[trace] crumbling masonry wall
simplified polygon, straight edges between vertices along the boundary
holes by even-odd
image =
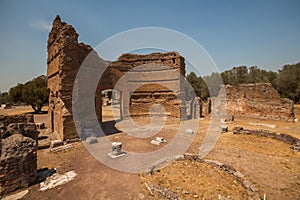
[[[212,110],[226,109],[226,114],[229,115],[247,117],[264,119],[277,120],[288,120],[292,121],[294,118],[294,112],[293,101],[286,98],[281,98],[277,91],[272,86],[270,83],[259,83],[255,84],[242,84],[235,86],[228,85],[222,86],[218,96],[218,98],[212,98]]]
[[[0,125],[1,123],[5,126],[7,126],[12,123],[32,123],[34,122],[34,118],[33,114],[22,114],[20,115],[0,115]]]
[[[117,61],[111,63],[108,68],[107,72],[114,72],[113,74],[109,73],[105,74],[99,82],[97,90],[96,105],[100,106],[96,109],[101,111],[101,91],[104,89],[117,89],[122,91],[122,108],[121,113],[123,118],[130,116],[132,117],[145,116],[149,115],[149,110],[152,105],[157,104],[162,105],[165,109],[167,116],[180,118],[185,114],[181,111],[184,109],[183,101],[179,98],[184,94],[183,82],[183,78],[185,75],[185,65],[184,58],[176,52],[169,52],[165,53],[154,53],[146,55],[129,54],[127,53],[120,56]],[[125,80],[123,82],[116,85],[121,76]],[[101,116],[101,112],[98,113],[99,119]],[[124,84],[126,88],[121,88]],[[107,80],[106,77],[110,77]]]
[[[76,130],[72,112],[72,94],[75,78],[80,67],[87,55],[93,51],[93,59],[91,68],[100,67],[99,62],[106,63],[107,68],[104,72],[98,83],[95,98],[96,115],[101,123],[102,119],[102,104],[101,91],[108,89],[116,89],[120,91],[121,101],[121,117],[138,116],[148,114],[149,107],[154,104],[162,104],[166,109],[167,115],[177,117],[184,119],[186,115],[186,108],[183,100],[183,93],[182,82],[185,75],[185,69],[184,58],[175,52],[161,53],[155,53],[147,55],[122,54],[116,62],[103,61],[91,47],[82,43],[78,43],[78,35],[72,26],[61,21],[58,15],[53,22],[53,26],[48,39],[48,68],[47,72],[48,78],[48,87],[50,90],[48,114],[50,129],[59,134],[62,140],[72,139],[78,137]],[[126,88],[115,87],[118,82],[125,74],[129,74],[124,85],[130,86]],[[141,65],[145,66],[138,74],[132,69]],[[133,83],[137,83],[142,86],[131,91],[130,89]],[[88,115],[84,123],[89,124],[90,117]],[[83,106],[77,109],[85,109]],[[88,82],[90,77],[86,77]]]
[[[2,195],[8,194],[16,190],[27,187],[35,183],[37,176],[37,146],[38,132],[35,123],[13,123],[6,126],[2,125],[0,128],[1,135],[0,140],[0,199]]]
[[[49,121],[50,129],[60,135],[61,139],[72,139],[78,137],[75,127],[72,115],[72,92],[75,78],[78,70],[82,62],[92,49],[90,46],[82,43],[78,43],[78,35],[73,27],[61,21],[59,15],[54,20],[52,29],[49,35],[47,48],[48,54],[47,64],[48,88],[50,89],[48,117]]]

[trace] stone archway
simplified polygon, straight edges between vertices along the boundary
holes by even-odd
[[[163,98],[169,95],[177,96],[177,100],[168,105],[172,108],[169,116],[182,119],[186,119],[186,115],[183,83],[185,75],[185,64],[184,59],[178,52],[168,52],[166,53],[154,53],[146,55],[141,55],[125,53],[120,56],[117,61],[111,62],[100,79],[97,86],[95,98],[87,100],[88,103],[94,103],[98,121],[102,123],[102,108],[101,91],[108,89],[116,89],[120,91],[122,95],[120,107],[122,119],[130,116],[129,102],[131,94],[136,95],[135,90],[140,86],[147,84],[159,84],[170,89],[162,91],[157,87],[147,92],[159,94]],[[49,110],[48,114],[51,125],[51,131],[58,133],[62,140],[73,139],[78,137],[77,130],[73,119],[72,102],[77,102],[76,96],[72,96],[76,76],[80,68],[86,57],[92,53],[94,58],[91,62],[92,68],[97,68],[100,61],[105,63],[90,46],[78,42],[78,35],[73,27],[64,22],[63,23],[58,15],[53,22],[52,30],[49,35],[47,48],[48,51],[47,68],[48,88],[50,89],[49,106]],[[125,75],[129,75],[125,84],[115,86]],[[85,105],[80,105],[77,111],[85,111]],[[148,67],[137,70],[135,68],[144,65]],[[82,77],[86,82],[91,77]],[[144,106],[142,102],[137,106]],[[89,122],[89,117],[85,120]],[[136,115],[141,114],[137,111]]]

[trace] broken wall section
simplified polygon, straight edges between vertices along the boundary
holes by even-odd
[[[0,143],[0,196],[7,194],[19,189],[28,187],[36,182],[37,174],[37,144],[38,132],[34,123],[27,124],[21,123],[14,123],[7,126],[1,126],[0,129],[1,134]]]
[[[213,98],[212,109],[215,110],[226,109],[226,114],[229,115],[245,117],[265,119],[274,120],[283,120],[294,121],[294,110],[293,101],[286,98],[281,98],[278,92],[274,89],[270,83],[258,83],[256,84],[241,84],[236,86],[226,85],[221,86],[221,89],[219,93],[218,98]]]
[[[33,114],[22,114],[20,115],[7,115],[9,116],[0,115],[0,123],[1,123],[5,126],[7,126],[12,123],[32,123],[34,122],[34,118]]]
[[[50,130],[59,134],[62,140],[73,139],[78,137],[75,126],[72,114],[72,94],[75,78],[80,66],[85,58],[92,50],[90,46],[82,43],[78,43],[78,35],[73,27],[61,21],[60,17],[58,15],[53,22],[52,29],[49,35],[47,48],[48,54],[47,65],[48,87],[50,90],[48,116]]]
[[[181,111],[185,109],[184,98],[184,89],[185,65],[184,58],[176,52],[167,52],[165,53],[153,53],[145,55],[131,54],[127,53],[120,56],[117,61],[113,62],[109,65],[109,68],[113,68],[119,70],[121,73],[126,74],[127,84],[126,82],[127,88],[123,90],[126,93],[123,93],[123,117],[131,116],[132,117],[149,116],[149,110],[152,105],[158,104],[162,105],[165,109],[167,116],[180,118],[187,114]],[[156,113],[159,115],[163,113]],[[129,103],[129,108],[127,107]]]

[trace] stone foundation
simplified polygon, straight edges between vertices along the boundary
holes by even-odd
[[[242,127],[234,127],[232,131],[234,135],[235,134],[253,135],[263,137],[267,137],[273,139],[281,141],[293,146],[294,145],[300,145],[300,139],[294,137],[290,135],[282,133],[278,133],[266,130],[261,129],[257,130],[253,130],[245,129]]]
[[[12,123],[33,123],[34,121],[34,116],[31,114],[23,114],[21,115],[12,115],[8,116],[0,115],[0,123],[1,123],[5,126],[7,126]]]
[[[24,124],[21,123],[17,124],[11,124],[7,127],[3,126],[1,128],[1,138],[0,147],[1,151],[0,164],[0,195],[8,194],[16,190],[27,187],[35,183],[37,176],[37,154],[36,154],[38,146],[37,145],[37,132],[35,124]]]

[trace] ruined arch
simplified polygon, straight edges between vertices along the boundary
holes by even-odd
[[[72,96],[76,76],[81,65],[87,56],[93,51],[93,61],[91,61],[92,68],[97,68],[100,62],[109,64],[107,68],[99,79],[94,99],[88,101],[95,104],[95,108],[98,121],[102,122],[102,112],[101,91],[107,89],[116,89],[120,91],[122,95],[121,102],[121,117],[125,118],[130,116],[129,101],[132,94],[139,98],[138,94],[135,90],[136,86],[148,84],[160,84],[170,89],[161,91],[159,87],[153,87],[151,91],[147,91],[161,97],[172,95],[178,97],[176,101],[165,103],[170,108],[169,116],[184,119],[186,119],[186,108],[183,96],[184,92],[183,82],[185,75],[185,65],[184,58],[176,52],[156,53],[145,55],[131,54],[127,53],[123,54],[114,62],[104,61],[97,54],[90,46],[78,42],[78,35],[73,27],[61,21],[58,15],[54,20],[51,32],[49,34],[47,50],[48,51],[47,68],[48,87],[50,90],[50,94],[56,94],[49,97],[49,109],[48,116],[51,131],[58,133],[62,140],[74,139],[78,137],[73,117],[72,108],[72,100],[76,101],[76,96]],[[119,83],[126,73],[127,76],[120,85]],[[84,81],[88,82],[90,77],[83,77]],[[148,67],[135,70],[140,66],[146,66]],[[137,116],[141,114],[138,111],[133,114]],[[78,109],[84,110],[85,104]],[[138,106],[144,106],[141,101]],[[89,116],[85,121],[89,122]]]

